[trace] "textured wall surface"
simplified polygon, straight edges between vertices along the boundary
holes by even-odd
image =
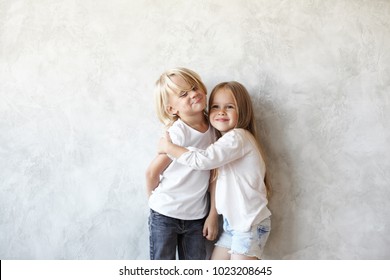
[[[0,259],[148,259],[147,203],[144,185],[144,170],[154,155],[161,127],[155,115],[152,94],[154,82],[162,71],[175,66],[184,66],[199,72],[210,92],[216,83],[227,80],[238,80],[248,87],[256,107],[258,126],[268,158],[269,170],[273,184],[273,195],[270,205],[273,215],[273,230],[264,255],[269,259],[390,259],[390,0],[271,1],[265,0],[157,1],[95,0],[71,1],[49,0],[0,0]]]

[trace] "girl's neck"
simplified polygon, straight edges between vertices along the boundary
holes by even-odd
[[[229,129],[231,130],[225,131],[223,132],[219,131],[221,135],[222,136],[227,133],[233,130],[234,129]]]
[[[202,112],[202,114],[201,116],[197,116],[185,117],[186,118],[181,117],[181,120],[189,126],[194,129],[198,131],[203,133],[207,131],[209,127],[209,125],[206,117]]]

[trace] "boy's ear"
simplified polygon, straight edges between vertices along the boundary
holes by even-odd
[[[177,110],[173,107],[171,105],[167,105],[166,107],[166,111],[171,115],[177,115]]]

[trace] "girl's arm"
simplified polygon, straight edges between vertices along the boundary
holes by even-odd
[[[172,142],[168,132],[167,131],[165,137],[162,137],[160,140],[158,147],[158,153],[163,154],[168,154],[173,157],[176,158],[178,158],[183,154],[189,151],[187,148],[180,146],[177,145],[173,143]]]
[[[160,174],[168,167],[172,160],[166,155],[162,154],[158,154],[153,160],[150,164],[146,171],[145,175],[146,179],[146,190],[149,198],[152,193],[152,192],[158,185],[160,181]]]
[[[160,139],[158,150],[159,153],[165,153],[172,157],[177,158],[178,162],[197,170],[209,170],[218,168],[243,156],[251,150],[250,146],[245,145],[246,139],[245,130],[241,129],[236,129],[225,134],[214,143],[204,150],[187,148],[176,145],[171,142],[168,135]]]

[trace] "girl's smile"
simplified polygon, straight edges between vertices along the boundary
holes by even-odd
[[[210,109],[210,122],[213,127],[220,131],[222,135],[236,127],[238,120],[238,114],[236,102],[231,91],[228,89],[222,88],[214,94]]]

